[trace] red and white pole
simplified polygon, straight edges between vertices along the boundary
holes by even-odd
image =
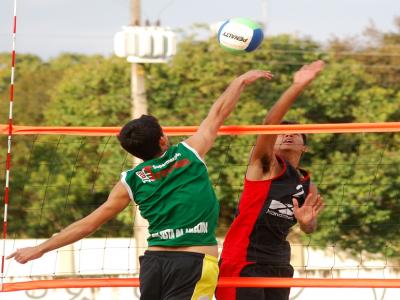
[[[5,276],[4,269],[5,271],[5,244],[7,236],[7,216],[9,201],[9,186],[10,178],[11,156],[11,152],[13,125],[13,113],[14,91],[14,86],[15,64],[16,54],[15,50],[16,46],[16,34],[17,14],[16,16],[17,8],[17,0],[14,0],[14,14],[13,19],[12,42],[12,55],[10,88],[9,112],[8,131],[8,141],[6,161],[5,187],[4,202],[3,234],[2,238],[1,269],[0,277],[1,283],[0,291],[2,291],[3,283]]]

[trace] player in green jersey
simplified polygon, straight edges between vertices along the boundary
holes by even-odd
[[[149,248],[140,259],[140,281],[141,299],[148,300],[166,299],[183,300],[190,299],[211,300],[217,283],[218,271],[217,258],[218,252],[215,231],[219,210],[219,206],[212,187],[204,161],[205,156],[212,146],[217,136],[218,129],[233,110],[244,88],[261,78],[272,80],[272,75],[269,71],[252,70],[234,79],[225,91],[216,101],[194,135],[175,146],[171,146],[156,118],[145,115],[129,122],[122,128],[118,137],[122,147],[128,152],[144,161],[135,168],[122,173],[122,178],[113,188],[106,202],[89,215],[70,225],[59,233],[37,246],[19,249],[7,257],[22,263],[38,258],[47,252],[77,241],[93,233],[104,223],[113,218],[133,201],[138,205],[142,216],[149,222]]]

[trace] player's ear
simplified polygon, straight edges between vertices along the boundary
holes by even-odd
[[[306,145],[304,145],[302,151],[304,153],[308,152],[309,150],[308,146]]]
[[[163,134],[160,138],[159,143],[161,149],[165,150],[165,147],[166,149],[169,145],[169,141],[168,138],[164,135]]]

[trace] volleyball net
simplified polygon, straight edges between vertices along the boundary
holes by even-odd
[[[235,207],[240,196],[249,153],[254,141],[254,134],[310,133],[310,151],[303,159],[303,167],[311,171],[312,177],[325,199],[326,207],[319,220],[318,230],[312,235],[303,235],[296,226],[289,237],[292,248],[292,264],[295,269],[295,278],[221,278],[218,286],[257,287],[331,287],[400,288],[400,240],[397,236],[400,228],[400,203],[399,199],[400,183],[400,160],[398,149],[400,122],[387,123],[366,123],[254,126],[223,126],[214,147],[209,153],[206,160],[210,175],[221,203],[221,214],[218,232],[220,248],[227,229],[233,219]],[[12,126],[13,145],[8,210],[4,217],[6,231],[2,256],[2,291],[21,291],[35,289],[117,287],[136,287],[139,283],[137,279],[139,268],[135,254],[143,245],[136,245],[133,235],[136,229],[133,225],[135,208],[133,204],[122,212],[117,218],[106,224],[91,237],[46,254],[41,258],[23,265],[3,258],[18,248],[35,245],[92,211],[105,201],[112,186],[119,180],[121,172],[132,167],[132,159],[121,148],[115,136],[120,129],[116,127],[99,128],[87,127],[46,127]],[[176,142],[193,133],[197,126],[183,127],[164,127],[165,132]],[[10,126],[0,125],[0,142],[5,145]],[[0,156],[2,168],[6,166],[4,156]]]

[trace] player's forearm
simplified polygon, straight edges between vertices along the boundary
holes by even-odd
[[[57,234],[52,237],[38,246],[38,248],[43,254],[53,250],[75,242],[89,235],[96,230],[89,227],[85,225],[81,220],[70,225]]]
[[[263,124],[266,125],[280,124],[283,118],[297,98],[302,92],[306,86],[301,84],[293,83],[281,96],[275,104],[269,111],[267,115],[264,120]]]
[[[241,77],[237,77],[239,78],[234,79],[221,96],[217,100],[214,104],[210,111],[210,113],[216,121],[222,125],[224,121],[231,113],[234,109],[240,97],[241,93],[244,89],[246,85],[245,81]]]

